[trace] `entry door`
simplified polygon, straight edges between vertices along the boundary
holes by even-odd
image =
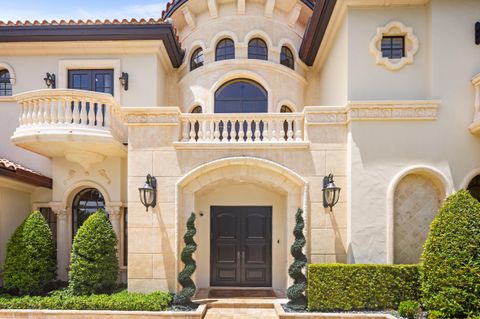
[[[211,286],[235,286],[258,287],[271,287],[271,235],[272,229],[271,220],[272,208],[268,206],[211,206]]]

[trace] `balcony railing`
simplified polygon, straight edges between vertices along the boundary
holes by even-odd
[[[291,144],[305,141],[304,126],[304,114],[300,113],[258,113],[224,114],[219,113],[215,114],[182,114],[180,117],[182,128],[182,135],[181,142],[202,144],[207,143],[230,144],[260,143]]]
[[[43,133],[53,132],[60,133],[64,131],[75,134],[97,135],[111,135],[118,141],[122,143],[127,142],[127,128],[122,117],[120,108],[112,96],[108,94],[87,91],[66,89],[58,89],[52,90],[48,89],[46,90],[30,91],[16,96],[17,102],[21,105],[21,110],[19,118],[19,126],[15,132],[14,139],[20,137],[32,134],[32,132]]]

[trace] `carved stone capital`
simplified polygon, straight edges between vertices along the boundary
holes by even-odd
[[[66,209],[65,205],[59,204],[50,204],[51,210],[54,212],[58,219],[66,219],[67,217],[67,207]]]
[[[109,215],[111,220],[112,219],[118,219],[120,218],[122,214],[122,210],[120,205],[109,205],[105,206],[105,208],[106,211]]]

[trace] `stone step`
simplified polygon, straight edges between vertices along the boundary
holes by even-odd
[[[215,307],[209,307],[203,319],[253,319],[251,318],[260,319],[278,319],[277,313],[273,307],[269,308],[261,308],[263,307],[255,308],[244,308],[230,307],[232,308],[224,307],[217,308]]]

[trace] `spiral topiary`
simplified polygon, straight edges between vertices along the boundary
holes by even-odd
[[[181,306],[188,306],[192,305],[191,299],[196,291],[196,287],[191,277],[196,269],[196,263],[192,256],[195,251],[196,251],[197,245],[194,240],[194,237],[196,233],[195,222],[196,215],[192,213],[187,222],[187,230],[184,236],[185,247],[183,249],[181,255],[181,259],[185,266],[183,270],[179,273],[178,277],[178,281],[182,287],[181,291],[175,295],[174,300],[174,305]]]
[[[305,224],[302,216],[303,212],[302,209],[298,209],[296,216],[296,224],[293,233],[295,237],[295,240],[290,249],[291,253],[294,258],[294,262],[290,266],[288,271],[289,275],[295,282],[287,289],[287,296],[289,301],[285,306],[293,310],[298,310],[305,309],[307,305],[307,299],[304,293],[307,287],[307,279],[302,270],[306,267],[307,259],[303,251],[303,247],[305,246],[306,242],[303,232],[304,226]]]

